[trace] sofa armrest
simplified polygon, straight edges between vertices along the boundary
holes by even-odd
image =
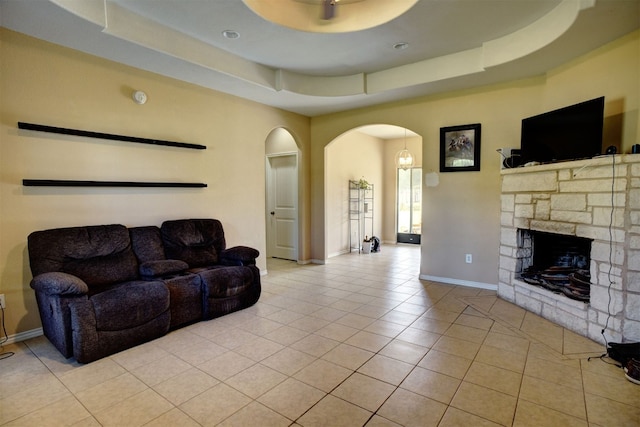
[[[37,291],[42,292],[48,295],[84,295],[88,293],[88,287],[86,283],[76,276],[61,272],[48,272],[35,276],[30,283],[31,288]]]
[[[238,246],[230,248],[223,251],[219,254],[220,259],[220,263],[224,265],[253,265],[256,263],[256,259],[259,255],[259,251],[253,248],[245,246]]]

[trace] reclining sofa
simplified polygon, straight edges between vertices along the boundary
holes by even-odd
[[[259,298],[261,291],[260,273],[255,262],[260,253],[255,249],[240,245],[227,250],[222,224],[216,219],[183,219],[164,222],[161,227],[149,226],[128,228],[120,224],[63,228],[32,232],[28,238],[29,261],[33,277],[30,285],[35,291],[44,334],[66,358],[73,356],[79,363],[88,363],[164,335],[170,330],[202,320],[209,320],[253,305]]]

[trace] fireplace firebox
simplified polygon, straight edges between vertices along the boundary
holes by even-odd
[[[518,247],[516,265],[516,278],[529,284],[542,287],[552,292],[559,293],[576,300],[589,302],[591,280],[590,267],[590,258],[592,239],[554,233],[544,232],[526,229],[518,229]]]

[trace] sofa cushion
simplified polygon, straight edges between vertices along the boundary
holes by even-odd
[[[119,285],[105,291],[93,295],[90,299],[94,309],[96,318],[96,329],[100,331],[115,331],[129,329],[146,323],[166,312],[169,308],[170,301],[168,288],[160,281],[134,281]]]
[[[129,247],[128,249],[108,256],[100,256],[83,259],[76,259],[68,261],[65,265],[63,271],[69,274],[79,277],[91,287],[94,287],[138,279],[137,262]]]
[[[122,225],[109,225],[63,228],[34,232],[28,238],[31,269],[34,276],[42,273],[56,271],[63,272],[74,275],[86,282],[89,287],[108,285],[138,279],[138,263],[132,250],[128,229]]]
[[[129,229],[133,251],[141,264],[148,261],[162,260],[166,258],[162,241],[159,227],[155,226],[141,226],[139,227],[133,227]]]
[[[187,270],[189,267],[186,262],[179,260],[159,260],[155,261],[148,261],[141,264],[139,268],[140,273],[143,278],[154,278],[181,273]]]
[[[218,256],[225,248],[225,242],[223,229],[219,221],[210,219],[189,219],[181,220],[165,221],[161,226],[161,233],[165,248],[165,253],[167,258],[183,260],[188,263],[190,267],[196,267],[207,266],[218,263]]]

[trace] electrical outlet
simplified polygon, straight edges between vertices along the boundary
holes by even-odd
[[[465,262],[470,264],[471,262],[472,264],[472,254],[466,254],[465,257]]]
[[[6,308],[5,301],[5,296],[4,294],[0,294],[0,306],[2,309]]]

